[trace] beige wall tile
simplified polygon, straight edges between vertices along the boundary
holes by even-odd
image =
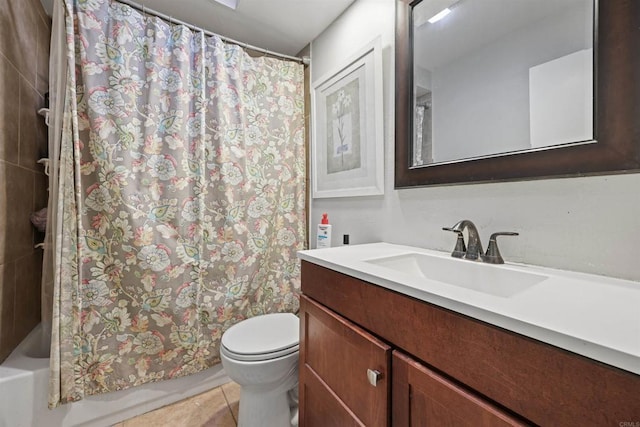
[[[14,335],[14,330],[13,326],[14,318],[15,279],[15,272],[14,263],[0,265],[0,355],[0,364],[11,353],[17,341]]]
[[[4,197],[0,197],[0,234],[1,238],[0,243],[0,264],[16,260],[33,252],[33,240],[34,230],[31,224],[29,217],[33,209],[34,172],[14,165],[0,163],[0,177],[4,178],[3,182],[6,188],[0,193],[4,193]]]
[[[33,210],[36,211],[42,208],[47,207],[48,199],[48,194],[49,180],[47,176],[40,172],[35,172],[34,191],[34,195]],[[37,165],[43,170],[45,168],[41,165]]]
[[[0,55],[0,159],[17,164],[19,160],[19,98],[20,76],[17,71],[3,55]]]
[[[42,251],[38,250],[20,259],[15,262],[15,288],[14,333],[20,342],[40,321],[40,289],[42,261]]]
[[[41,95],[43,95],[49,91],[49,68],[50,48],[51,26],[51,19],[47,17],[38,21],[39,25],[37,25],[37,51],[36,88]],[[42,14],[46,16],[43,10]]]
[[[34,8],[36,8],[40,17],[42,23],[46,25],[51,23],[51,18],[47,13],[45,9],[40,0],[31,0]]]
[[[48,201],[48,191],[49,181],[47,176],[42,173],[34,173],[34,180],[33,199],[32,212],[36,212],[47,207]],[[34,239],[33,244],[44,242],[45,237],[45,233],[34,229]]]
[[[50,20],[46,15],[39,0],[0,0],[0,360],[7,356],[40,319],[40,281],[42,252],[33,248],[35,232],[29,220],[32,211],[45,205],[47,180],[42,173],[42,166],[35,163],[47,144],[47,132],[43,118],[37,115],[37,110],[43,103],[43,98],[36,88],[44,92],[48,75],[48,48],[50,33]]]
[[[20,81],[20,106],[19,110],[20,120],[19,125],[20,161],[20,165],[29,169],[40,172],[42,171],[42,166],[37,164],[37,160],[45,155],[47,148],[47,128],[43,117],[38,115],[37,110],[44,106],[44,99],[34,88],[30,86],[24,77]]]
[[[7,183],[8,165],[0,160],[0,182],[4,184],[4,188],[0,188],[0,265],[9,262],[9,257],[4,257],[5,251],[11,250],[8,247],[7,233],[9,228],[9,212],[7,188]]]
[[[20,1],[12,0],[0,0],[0,41],[0,50],[29,82],[34,86],[36,81],[37,30],[37,26],[40,21],[37,10],[31,0],[24,0]]]

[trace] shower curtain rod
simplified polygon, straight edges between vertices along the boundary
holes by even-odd
[[[309,65],[310,61],[310,57],[296,57],[275,52],[239,41],[233,39],[204,29],[177,19],[152,9],[150,9],[143,5],[129,0],[116,0],[119,2],[127,5],[141,12],[146,15],[152,15],[165,20],[173,24],[183,25],[195,31],[200,31],[209,36],[216,36],[230,43],[255,51],[264,53],[268,55],[274,56],[299,62],[305,65]]]

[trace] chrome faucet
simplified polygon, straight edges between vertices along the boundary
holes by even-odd
[[[482,246],[476,226],[469,220],[461,220],[452,227],[450,228],[443,228],[443,230],[454,232],[458,234],[458,240],[463,239],[463,233],[466,228],[468,232],[468,239],[465,252],[462,258],[472,260],[476,260],[482,256]]]
[[[483,253],[482,246],[477,228],[471,220],[461,220],[452,227],[444,227],[443,230],[457,233],[457,240],[456,245],[451,255],[453,257],[471,260],[479,260],[483,262],[494,264],[503,264],[504,262],[497,245],[497,236],[517,236],[519,233],[511,232],[496,232],[491,235],[489,244],[486,253]],[[468,241],[465,249],[464,236],[463,232],[466,229],[468,233]]]
[[[504,264],[504,260],[501,255],[497,243],[497,236],[517,236],[520,234],[516,232],[496,232],[491,235],[489,243],[487,249],[486,253],[482,257],[483,262],[494,264]]]

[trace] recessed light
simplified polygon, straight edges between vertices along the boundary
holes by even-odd
[[[447,16],[453,11],[455,15],[455,9],[462,0],[430,0],[428,1],[423,1],[418,5],[412,9],[413,24],[414,28],[419,28],[428,23],[432,24],[442,19]]]
[[[225,6],[230,8],[234,10],[236,10],[239,2],[239,0],[212,0],[214,1]]]
[[[432,24],[439,21],[440,20],[447,16],[452,11],[448,8],[445,8],[435,15],[428,19],[428,22]]]

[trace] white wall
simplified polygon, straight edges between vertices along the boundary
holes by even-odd
[[[453,248],[456,237],[440,229],[444,226],[450,226],[461,219],[472,219],[478,227],[485,246],[488,242],[489,234],[495,231],[519,231],[520,237],[504,238],[499,246],[506,260],[606,275],[640,281],[637,247],[640,243],[640,174],[467,185],[458,185],[399,190],[393,190],[394,110],[394,82],[393,57],[395,0],[357,0],[352,6],[312,43],[312,82],[333,70],[339,69],[343,62],[371,40],[381,34],[384,54],[385,180],[385,195],[380,197],[317,199],[311,201],[311,245],[316,246],[314,233],[322,212],[328,212],[333,228],[333,246],[341,244],[343,234],[350,234],[351,244],[382,241],[448,251]]]
[[[414,83],[416,87],[416,94],[418,97],[424,95],[428,91],[432,91],[432,74],[429,70],[416,66],[414,72]]]
[[[593,48],[587,48],[538,65],[529,69],[529,99],[530,105],[529,114],[531,147],[541,147],[575,141],[585,141],[593,139]]]

